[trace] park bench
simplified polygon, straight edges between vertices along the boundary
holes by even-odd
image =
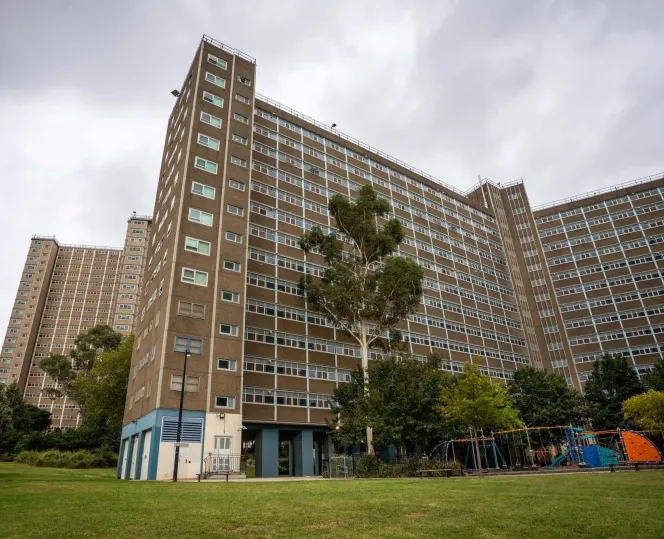
[[[200,482],[202,476],[204,480],[213,475],[215,476],[220,475],[225,475],[226,479],[226,482],[229,482],[229,477],[230,473],[226,473],[216,472],[214,473],[208,473],[196,474],[198,482]]]

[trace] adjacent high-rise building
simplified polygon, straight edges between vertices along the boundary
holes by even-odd
[[[118,248],[60,244],[54,237],[34,236],[31,240],[0,357],[0,383],[4,384],[16,381],[23,392],[26,401],[52,412],[52,427],[64,429],[79,425],[80,417],[77,404],[64,398],[53,398],[43,393],[43,388],[57,388],[56,383],[39,368],[40,361],[51,353],[68,355],[77,336],[96,325],[108,325],[124,335],[133,331],[142,277],[146,239],[149,235],[151,217],[134,215],[128,219],[124,248]]]

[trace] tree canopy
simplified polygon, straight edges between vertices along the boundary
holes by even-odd
[[[54,397],[67,397],[78,403],[81,412],[84,417],[86,413],[83,398],[79,393],[79,374],[88,372],[93,368],[96,359],[100,357],[103,352],[115,350],[122,341],[123,335],[114,331],[108,326],[95,326],[76,337],[74,347],[68,356],[57,354],[51,354],[41,360],[40,368],[59,384],[57,388],[45,388],[43,392]]]
[[[325,258],[327,267],[322,278],[317,283],[308,275],[301,279],[300,285],[305,293],[308,307],[320,312],[333,324],[359,343],[364,350],[381,339],[410,314],[414,312],[419,303],[422,292],[423,270],[411,259],[391,255],[404,237],[402,225],[397,218],[387,220],[381,228],[377,224],[377,218],[386,217],[391,210],[390,203],[379,197],[371,185],[364,185],[360,190],[358,199],[354,202],[338,194],[333,196],[329,203],[329,209],[341,234],[342,240],[334,233],[325,235],[320,227],[315,227],[301,237],[300,246],[306,252],[316,251]],[[363,364],[366,369],[368,355]]]
[[[462,423],[475,430],[508,428],[517,427],[522,424],[518,416],[518,412],[514,407],[514,402],[506,387],[499,383],[493,383],[489,376],[481,374],[479,368],[475,365],[469,363],[464,366],[464,374],[458,383],[443,388],[439,401],[439,412],[445,420],[451,423]]]
[[[651,389],[646,393],[631,397],[623,403],[624,417],[626,421],[633,422],[641,428],[647,431],[658,432],[664,431],[664,392]]]
[[[647,389],[652,389],[658,391],[664,391],[664,358],[660,357],[655,363],[651,372],[647,373],[644,377],[644,384]]]
[[[514,400],[514,404],[525,424],[530,427],[536,426],[578,425],[581,418],[581,407],[583,400],[577,391],[569,387],[564,377],[530,367],[524,367],[518,369],[508,384],[508,391]]]
[[[606,354],[602,359],[595,362],[593,370],[584,388],[584,395],[585,405],[584,414],[591,423],[593,430],[604,430],[627,427],[629,426],[624,417],[622,411],[623,402],[629,398],[643,392],[643,386],[632,366],[628,364],[627,360],[624,356]]]
[[[34,432],[41,432],[46,430],[50,427],[51,417],[51,413],[36,406],[27,403],[23,400],[23,396],[16,382],[6,386],[0,386],[0,434],[11,432],[21,432],[25,433]]]
[[[433,354],[425,361],[409,358],[390,357],[372,362],[365,392],[363,385],[363,374],[360,369],[353,372],[351,382],[340,386],[335,392],[333,412],[339,416],[334,425],[336,438],[343,446],[366,441],[364,435],[367,425],[373,429],[375,446],[380,447],[392,444],[411,453],[415,447],[425,448],[430,442],[440,439],[443,433],[444,424],[437,409],[438,399],[443,388],[454,383],[455,379],[440,369],[442,357]]]

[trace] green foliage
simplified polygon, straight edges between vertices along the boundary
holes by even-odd
[[[365,442],[366,426],[372,427],[374,431],[374,445],[379,447],[391,444],[402,448],[411,449],[418,445],[423,448],[441,437],[445,426],[437,410],[438,399],[442,389],[456,382],[454,378],[440,369],[442,357],[433,355],[426,362],[409,358],[390,358],[373,361],[370,366],[368,380],[365,391],[362,368],[352,372],[350,383],[340,385],[335,391],[332,410],[337,419],[331,426],[334,430],[336,440],[343,446]]]
[[[340,384],[334,391],[334,398],[331,402],[331,410],[336,420],[329,425],[333,431],[335,439],[341,446],[345,447],[366,442],[366,429],[368,425],[367,402],[364,386],[364,372],[361,367],[351,373],[351,382]]]
[[[86,418],[89,423],[112,429],[121,429],[122,426],[134,339],[133,333],[125,339],[114,349],[104,351],[97,359],[91,369],[78,372],[77,380],[77,398],[84,405],[86,412]]]
[[[522,426],[512,397],[504,386],[498,383],[493,383],[489,377],[481,374],[477,366],[467,363],[464,368],[464,376],[455,384],[443,388],[439,403],[439,410],[443,418],[451,423],[462,423],[476,430],[487,429],[512,428]]]
[[[123,335],[114,331],[108,326],[98,325],[77,336],[74,342],[74,347],[70,352],[69,357],[57,354],[52,354],[41,360],[40,368],[59,384],[60,388],[46,388],[43,392],[54,397],[67,397],[78,403],[81,413],[85,417],[86,411],[79,394],[78,374],[89,372],[93,367],[97,358],[105,351],[113,351],[122,343]]]
[[[564,377],[529,367],[525,367],[517,370],[514,374],[513,379],[508,382],[508,390],[514,400],[514,404],[526,426],[539,426],[576,425],[580,422],[582,398],[574,389],[569,387]]]
[[[464,475],[460,464],[454,461],[450,462],[445,462],[438,460],[429,460],[418,457],[413,457],[402,459],[395,463],[381,462],[375,455],[367,454],[363,454],[354,459],[354,473],[355,477],[366,478],[385,478],[408,477],[418,477],[420,470],[431,470],[450,471],[452,475]],[[434,472],[431,476],[437,476]]]
[[[12,425],[12,429],[17,432],[23,432],[44,431],[50,427],[51,419],[51,413],[36,406],[24,402],[23,396],[16,382],[15,382],[5,388],[5,394],[11,415]]]
[[[644,384],[647,389],[651,389],[657,391],[664,391],[664,358],[660,357],[655,363],[652,371],[648,373],[644,376]]]
[[[0,386],[0,439],[5,438],[13,429],[12,411],[9,405],[8,398],[7,398],[5,386]]]
[[[94,451],[86,450],[80,450],[71,452],[67,451],[49,450],[42,452],[24,450],[17,454],[13,460],[19,463],[28,464],[33,466],[59,468],[80,469],[117,467],[117,458],[116,454],[108,450],[98,450]]]
[[[600,360],[595,362],[592,373],[586,383],[584,390],[585,409],[584,414],[590,422],[594,430],[605,430],[619,428],[624,428],[629,426],[622,414],[622,406],[624,401],[633,396],[643,392],[643,387],[634,369],[628,363],[624,356],[607,354]]]
[[[300,286],[306,295],[308,306],[324,315],[332,323],[358,342],[363,350],[363,358],[366,364],[368,347],[379,341],[402,320],[415,311],[422,293],[423,270],[413,261],[405,257],[390,256],[403,239],[404,233],[400,222],[396,219],[387,220],[381,227],[377,226],[377,219],[385,217],[392,209],[385,199],[379,198],[371,185],[365,185],[360,190],[358,199],[353,202],[340,195],[336,195],[329,201],[329,210],[346,242],[341,241],[335,234],[325,235],[318,226],[301,236],[300,245],[305,252],[313,251],[322,255],[328,265],[323,277],[316,283],[310,276],[301,277]]]
[[[654,432],[660,432],[664,431],[664,392],[650,389],[647,393],[633,396],[626,400],[623,404],[624,416],[625,420],[635,423],[644,430]]]

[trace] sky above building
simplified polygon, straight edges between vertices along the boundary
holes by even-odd
[[[203,33],[257,58],[256,91],[338,129],[465,191],[482,176],[503,183],[523,178],[532,204],[536,205],[664,171],[664,61],[664,35],[660,29],[664,6],[661,1],[443,0],[313,2],[290,0],[229,2],[220,0],[91,2],[80,0],[4,2],[0,22],[0,193],[4,259],[0,269],[0,326],[5,328],[32,234],[54,235],[64,243],[122,246],[126,219],[133,212],[152,213],[167,120],[174,101],[169,91],[180,87]]]

